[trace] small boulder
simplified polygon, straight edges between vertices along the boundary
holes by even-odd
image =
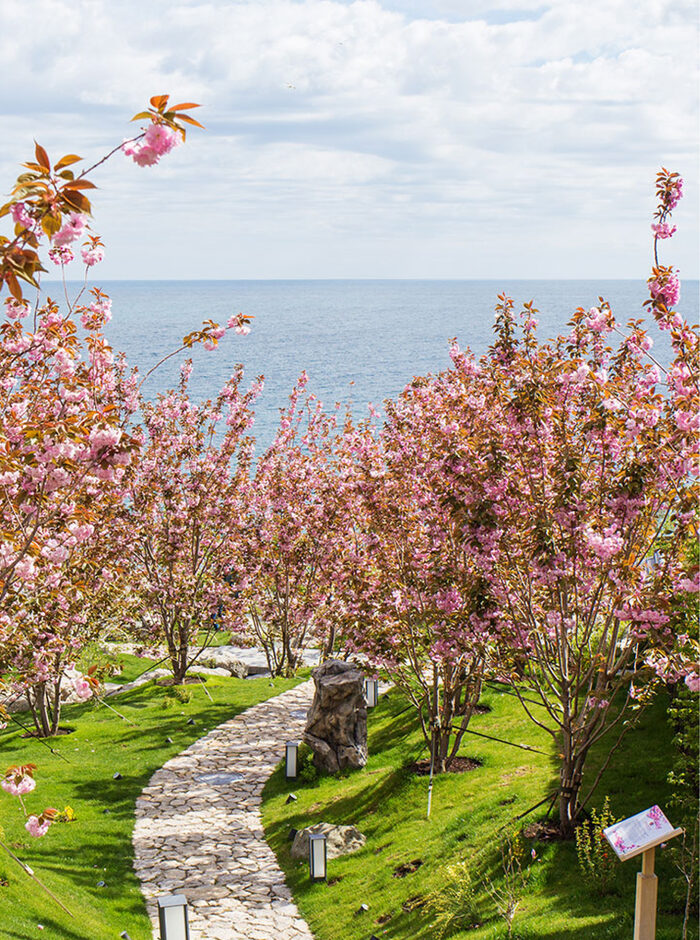
[[[197,659],[193,668],[201,666],[213,669],[224,669],[232,676],[236,678],[247,678],[249,671],[249,667],[234,655],[231,650],[225,647],[212,647],[205,654]]]
[[[321,823],[299,830],[295,835],[291,850],[292,859],[302,859],[307,860],[309,856],[309,835],[322,833],[326,836],[327,856],[330,859],[353,853],[365,846],[366,838],[354,825],[334,825],[326,823]]]

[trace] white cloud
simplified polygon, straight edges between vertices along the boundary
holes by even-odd
[[[245,2],[98,0],[35,0],[31,3],[4,0],[0,56],[13,80],[0,88],[0,172],[7,181],[35,135],[54,150],[98,153],[129,130],[126,121],[151,92],[202,102],[206,133],[193,131],[189,142],[151,172],[115,162],[99,175],[98,220],[112,250],[104,276],[280,276],[474,276],[567,276],[643,276],[654,173],[661,162],[683,171],[688,183],[673,259],[696,274],[697,236],[693,197],[697,190],[697,70],[693,4],[671,0],[552,0],[548,3],[445,0],[252,0]]]

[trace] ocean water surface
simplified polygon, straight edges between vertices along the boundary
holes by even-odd
[[[610,304],[619,322],[642,316],[647,284],[634,280],[485,280],[243,280],[239,281],[129,281],[97,282],[113,299],[113,317],[105,332],[116,351],[122,351],[143,374],[180,344],[183,336],[209,317],[223,324],[231,314],[241,312],[254,317],[250,335],[242,338],[230,330],[214,352],[196,348],[164,364],[143,385],[148,398],[177,384],[180,363],[190,355],[195,362],[190,388],[195,401],[215,396],[238,362],[243,364],[248,380],[263,373],[266,387],[257,402],[255,432],[259,447],[267,447],[274,435],[281,409],[302,369],[310,375],[309,388],[329,409],[337,402],[350,402],[357,418],[366,415],[368,401],[379,407],[386,397],[395,397],[411,378],[449,367],[449,340],[453,337],[479,355],[492,343],[495,302],[502,291],[514,298],[517,310],[531,299],[539,310],[539,336],[547,339],[566,331],[566,325],[577,306],[593,307],[601,294]],[[698,321],[698,281],[685,281],[680,309],[690,322]],[[660,361],[669,361],[666,337],[651,326]],[[44,284],[51,296],[61,296],[55,284]]]

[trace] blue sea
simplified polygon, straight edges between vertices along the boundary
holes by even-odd
[[[645,281],[621,280],[245,280],[237,281],[114,281],[99,284],[113,299],[113,318],[106,330],[110,343],[144,374],[157,362],[180,345],[182,337],[209,317],[223,324],[234,312],[254,316],[250,335],[242,338],[230,330],[213,353],[199,348],[161,366],[143,386],[149,398],[177,383],[180,362],[191,354],[195,364],[190,389],[196,401],[215,396],[237,362],[243,364],[248,378],[265,375],[265,389],[257,403],[255,433],[260,449],[272,441],[282,408],[300,372],[305,369],[310,376],[309,389],[331,409],[335,402],[350,402],[357,418],[366,415],[368,401],[379,407],[386,397],[395,397],[412,377],[438,371],[450,365],[448,350],[451,337],[480,355],[492,341],[494,306],[501,291],[514,298],[517,308],[531,299],[539,310],[539,336],[547,339],[566,331],[566,325],[577,306],[592,307],[602,295],[611,305],[619,323],[643,315],[643,301],[647,298]],[[698,281],[684,281],[680,309],[691,323],[698,321]],[[667,338],[651,327],[661,361],[668,360]],[[44,282],[48,293],[60,297],[57,285]]]

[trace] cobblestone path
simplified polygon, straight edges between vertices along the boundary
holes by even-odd
[[[300,737],[314,690],[310,681],[250,708],[211,731],[157,770],[137,801],[133,840],[136,869],[154,926],[154,937],[158,936],[155,898],[161,894],[183,893],[189,901],[190,927],[193,940],[312,940],[313,935],[297,910],[274,855],[264,839],[260,810],[262,788],[284,753],[284,742]],[[226,782],[216,774],[240,774],[236,782]]]

